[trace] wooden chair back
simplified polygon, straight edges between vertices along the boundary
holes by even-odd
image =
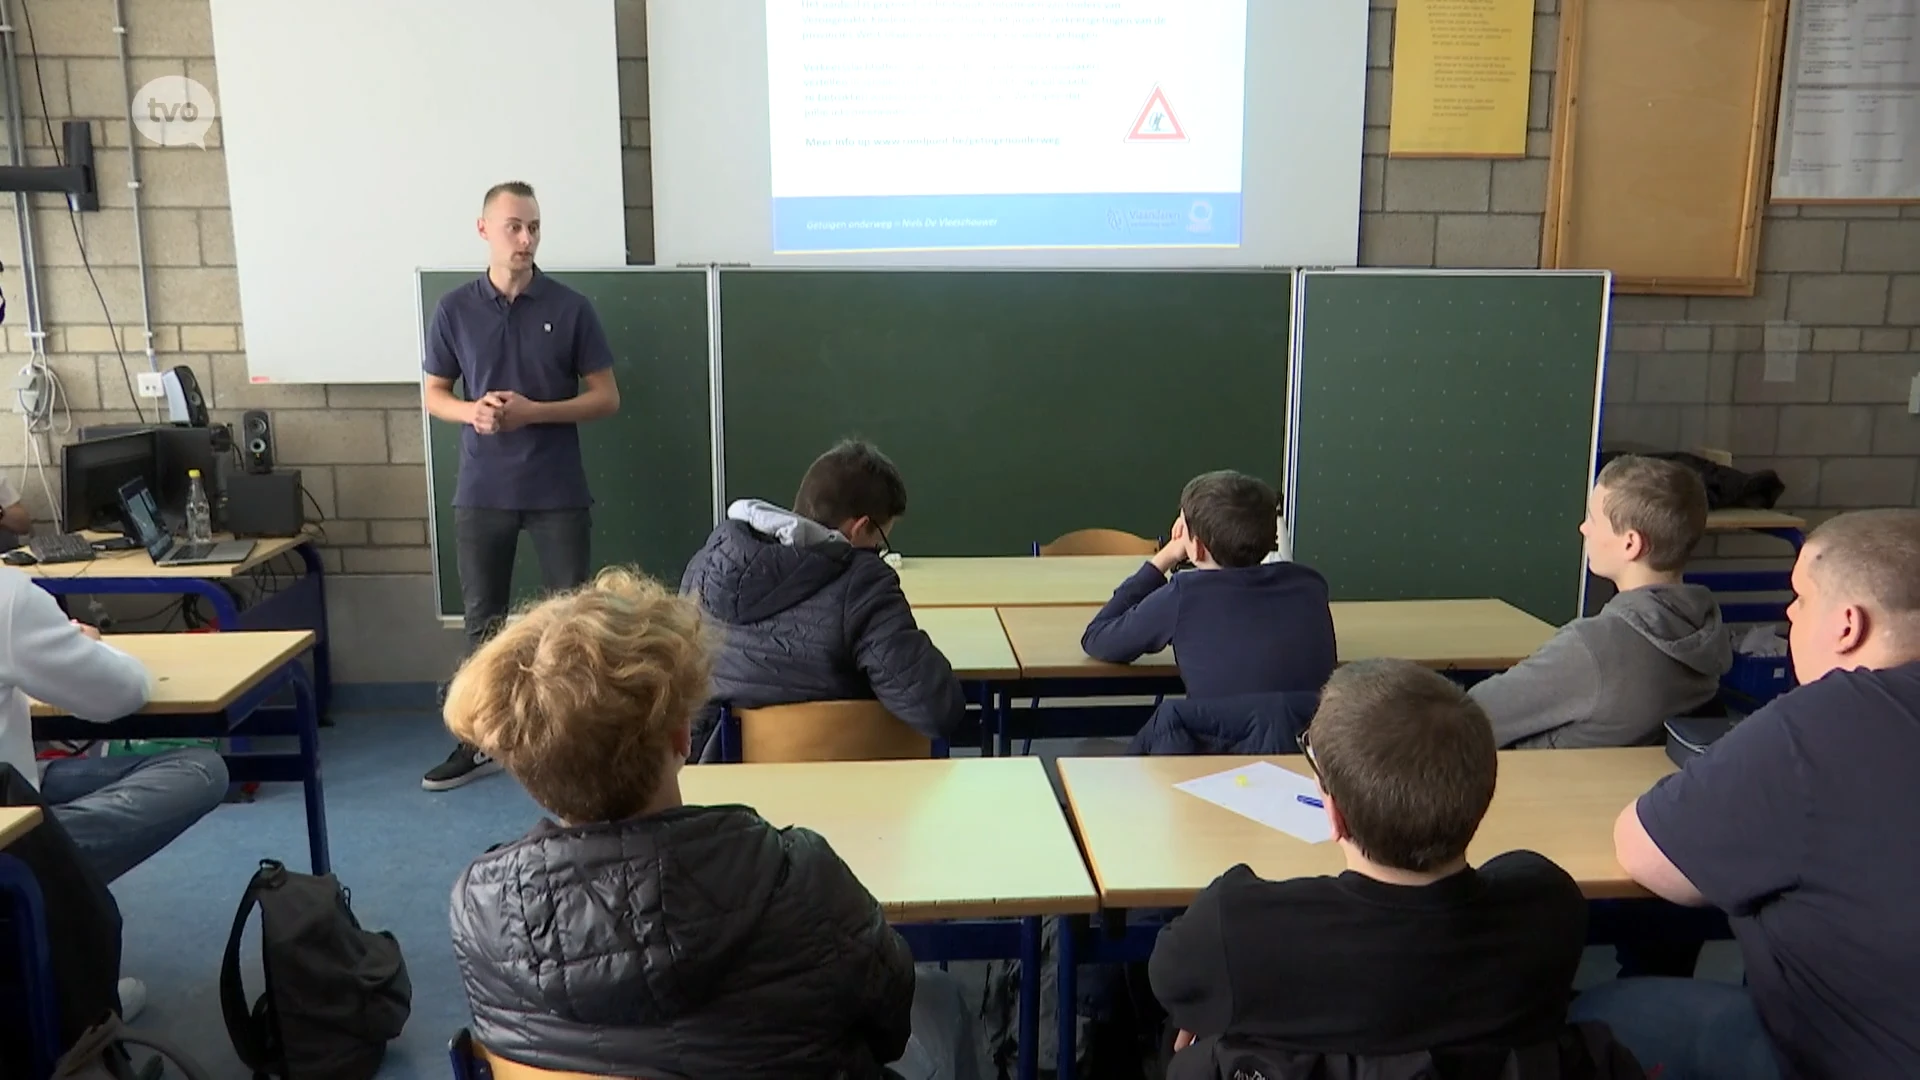
[[[748,762],[864,761],[928,758],[932,756],[932,741],[886,711],[877,701],[844,700],[736,710],[741,740],[741,761]]]
[[[468,1030],[462,1029],[452,1043],[455,1080],[521,1080],[645,1080],[639,1077],[619,1077],[542,1069],[512,1061],[493,1054],[472,1037]]]
[[[1119,530],[1100,528],[1089,528],[1064,534],[1050,543],[1038,546],[1036,554],[1042,556],[1139,555],[1145,557],[1155,554],[1160,546],[1157,541]]]

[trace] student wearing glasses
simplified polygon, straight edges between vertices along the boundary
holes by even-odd
[[[723,703],[738,709],[834,700],[877,699],[892,715],[932,738],[948,737],[964,719],[965,697],[949,662],[916,624],[895,571],[885,561],[889,531],[908,509],[905,482],[897,466],[873,445],[849,439],[816,458],[803,477],[791,511],[761,500],[737,500],[687,568],[681,586],[724,631],[713,675],[713,700],[693,732],[692,751],[698,761],[718,760],[717,706]]]

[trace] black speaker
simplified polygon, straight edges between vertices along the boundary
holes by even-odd
[[[273,471],[275,459],[271,426],[268,412],[252,410],[243,413],[239,445],[245,472],[257,474]]]

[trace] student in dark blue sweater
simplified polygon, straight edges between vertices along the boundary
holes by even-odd
[[[1273,488],[1256,478],[1228,470],[1196,476],[1184,489],[1171,541],[1119,587],[1083,634],[1082,647],[1090,657],[1113,663],[1129,663],[1172,645],[1190,698],[1214,698],[1273,692],[1319,691],[1336,666],[1336,643],[1327,582],[1317,571],[1290,561],[1263,562],[1278,546],[1278,500]],[[1174,575],[1175,568],[1189,561],[1198,569]]]

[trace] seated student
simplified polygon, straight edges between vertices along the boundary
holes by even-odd
[[[907,511],[906,485],[896,466],[873,445],[846,440],[818,457],[803,476],[792,512],[756,500],[738,500],[685,570],[682,585],[726,631],[715,663],[714,699],[739,709],[830,700],[877,699],[891,714],[929,737],[945,737],[965,719],[965,696],[949,662],[915,621],[895,571],[882,560],[890,527]],[[716,760],[719,748],[709,715],[697,728],[694,747],[701,760]]]
[[[1698,474],[1674,462],[1630,456],[1613,459],[1599,473],[1580,527],[1590,570],[1619,589],[1597,615],[1573,620],[1530,657],[1509,670],[1475,685],[1470,692],[1491,719],[1499,746],[1576,748],[1637,745],[1656,737],[1666,721],[1713,701],[1732,662],[1732,643],[1711,591],[1682,581],[1683,565],[1705,531],[1707,496]]]
[[[1607,1021],[1636,1055],[1667,1078],[1864,1078],[1920,1076],[1920,922],[1915,918],[1920,862],[1911,856],[1920,810],[1914,763],[1920,762],[1920,510],[1891,509],[1843,513],[1810,534],[1792,571],[1789,647],[1799,687],[1769,703],[1621,812],[1614,833],[1618,862],[1637,882],[1673,903],[1724,910],[1745,958],[1745,986],[1688,979],[1628,979],[1593,988],[1575,1012]]]
[[[1242,864],[1223,872],[1159,936],[1149,964],[1150,985],[1179,1031],[1168,1078],[1228,1077],[1235,1054],[1389,1057],[1443,1050],[1472,1060],[1559,1041],[1567,1034],[1566,1005],[1585,941],[1586,907],[1579,888],[1564,870],[1532,851],[1508,852],[1472,868],[1465,853],[1494,794],[1498,760],[1486,717],[1458,687],[1436,673],[1402,660],[1374,660],[1348,664],[1332,674],[1302,746],[1324,794],[1324,808],[1349,869],[1337,876],[1267,881]],[[1281,1067],[1267,1075],[1308,1075]]]
[[[111,883],[155,854],[220,803],[230,782],[224,760],[212,750],[194,747],[149,755],[96,756],[52,760],[41,771],[35,760],[29,698],[41,700],[83,720],[108,722],[139,711],[149,699],[149,675],[139,661],[104,641],[97,630],[69,619],[51,596],[20,571],[0,568],[0,711],[0,758],[36,789],[89,868],[102,882]],[[122,1016],[130,1020],[145,1000],[145,989],[131,979],[121,981]]]
[[[1090,657],[1112,663],[1128,663],[1172,645],[1189,697],[1202,698],[1319,690],[1336,664],[1335,634],[1325,579],[1316,571],[1293,561],[1264,561],[1279,549],[1275,490],[1257,478],[1221,470],[1196,477],[1185,486],[1170,542],[1121,585],[1083,633],[1082,647]],[[1191,560],[1199,572],[1172,574],[1177,567]]]
[[[880,1077],[889,1062],[899,1075],[977,1078],[966,1012],[956,986],[939,971],[918,976],[906,943],[887,923],[879,905],[820,836],[804,828],[774,828],[747,806],[686,806],[678,781],[691,741],[690,720],[706,698],[711,664],[707,623],[695,603],[617,567],[531,608],[468,658],[449,687],[444,716],[452,734],[495,757],[556,820],[542,820],[527,836],[479,856],[455,882],[451,908],[452,939],[480,1045],[510,1060],[544,1069],[642,1077]]]

